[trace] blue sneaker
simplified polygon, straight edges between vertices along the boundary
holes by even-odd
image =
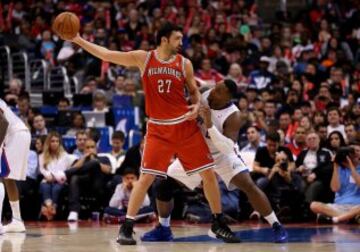
[[[141,237],[141,241],[148,242],[159,242],[172,241],[173,239],[173,235],[170,227],[166,227],[161,225],[162,224],[158,224],[155,228],[146,233]]]
[[[274,235],[274,242],[277,243],[286,243],[288,240],[288,236],[287,232],[284,228],[280,223],[276,222],[277,223],[274,223],[272,227]]]

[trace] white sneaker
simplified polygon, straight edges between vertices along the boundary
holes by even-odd
[[[3,226],[3,229],[5,233],[21,233],[26,232],[26,229],[23,221],[15,219],[11,219],[13,220],[7,225]]]
[[[68,222],[77,222],[78,220],[78,213],[74,211],[72,211],[69,213],[68,220],[67,218]]]

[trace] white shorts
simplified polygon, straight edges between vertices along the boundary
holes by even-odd
[[[249,170],[248,168],[240,158],[233,156],[231,158],[223,154],[221,154],[214,157],[215,165],[214,171],[217,173],[226,185],[229,190],[233,190],[237,188],[230,183],[233,177],[242,172],[248,172]],[[182,183],[187,187],[192,190],[200,185],[202,179],[200,175],[196,174],[189,176],[186,173],[180,161],[177,159],[168,167],[167,175],[173,178]]]
[[[28,164],[28,158],[30,150],[31,139],[31,135],[29,131],[23,130],[24,131],[19,131],[7,136],[6,137],[4,146],[1,151],[1,170],[7,169],[7,174],[3,174],[3,177],[7,179],[20,180],[26,180],[26,176]]]

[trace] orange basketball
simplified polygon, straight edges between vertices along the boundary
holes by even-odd
[[[68,12],[64,12],[60,14],[55,18],[55,19],[52,26],[53,31],[60,37],[63,39],[68,40],[73,39],[79,31],[80,27],[80,23],[79,19],[74,13]]]

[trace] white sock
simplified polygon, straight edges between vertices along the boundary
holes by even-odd
[[[127,220],[128,219],[135,220],[135,217],[134,216],[126,215]]]
[[[338,217],[332,217],[333,224],[334,223],[338,223],[339,222]]]
[[[12,210],[12,218],[17,220],[22,221],[21,215],[20,212],[20,207],[18,199],[17,201],[10,201],[10,205]]]
[[[159,222],[162,226],[166,227],[170,227],[170,224],[171,216],[170,216],[166,218],[161,218],[159,215]]]
[[[3,206],[3,202],[5,197],[5,191],[3,183],[0,180],[0,219],[2,215]],[[1,225],[1,220],[0,221],[0,227]]]
[[[264,217],[268,223],[272,226],[273,224],[277,222],[280,223],[277,218],[277,217],[273,211],[269,214],[270,215]]]

